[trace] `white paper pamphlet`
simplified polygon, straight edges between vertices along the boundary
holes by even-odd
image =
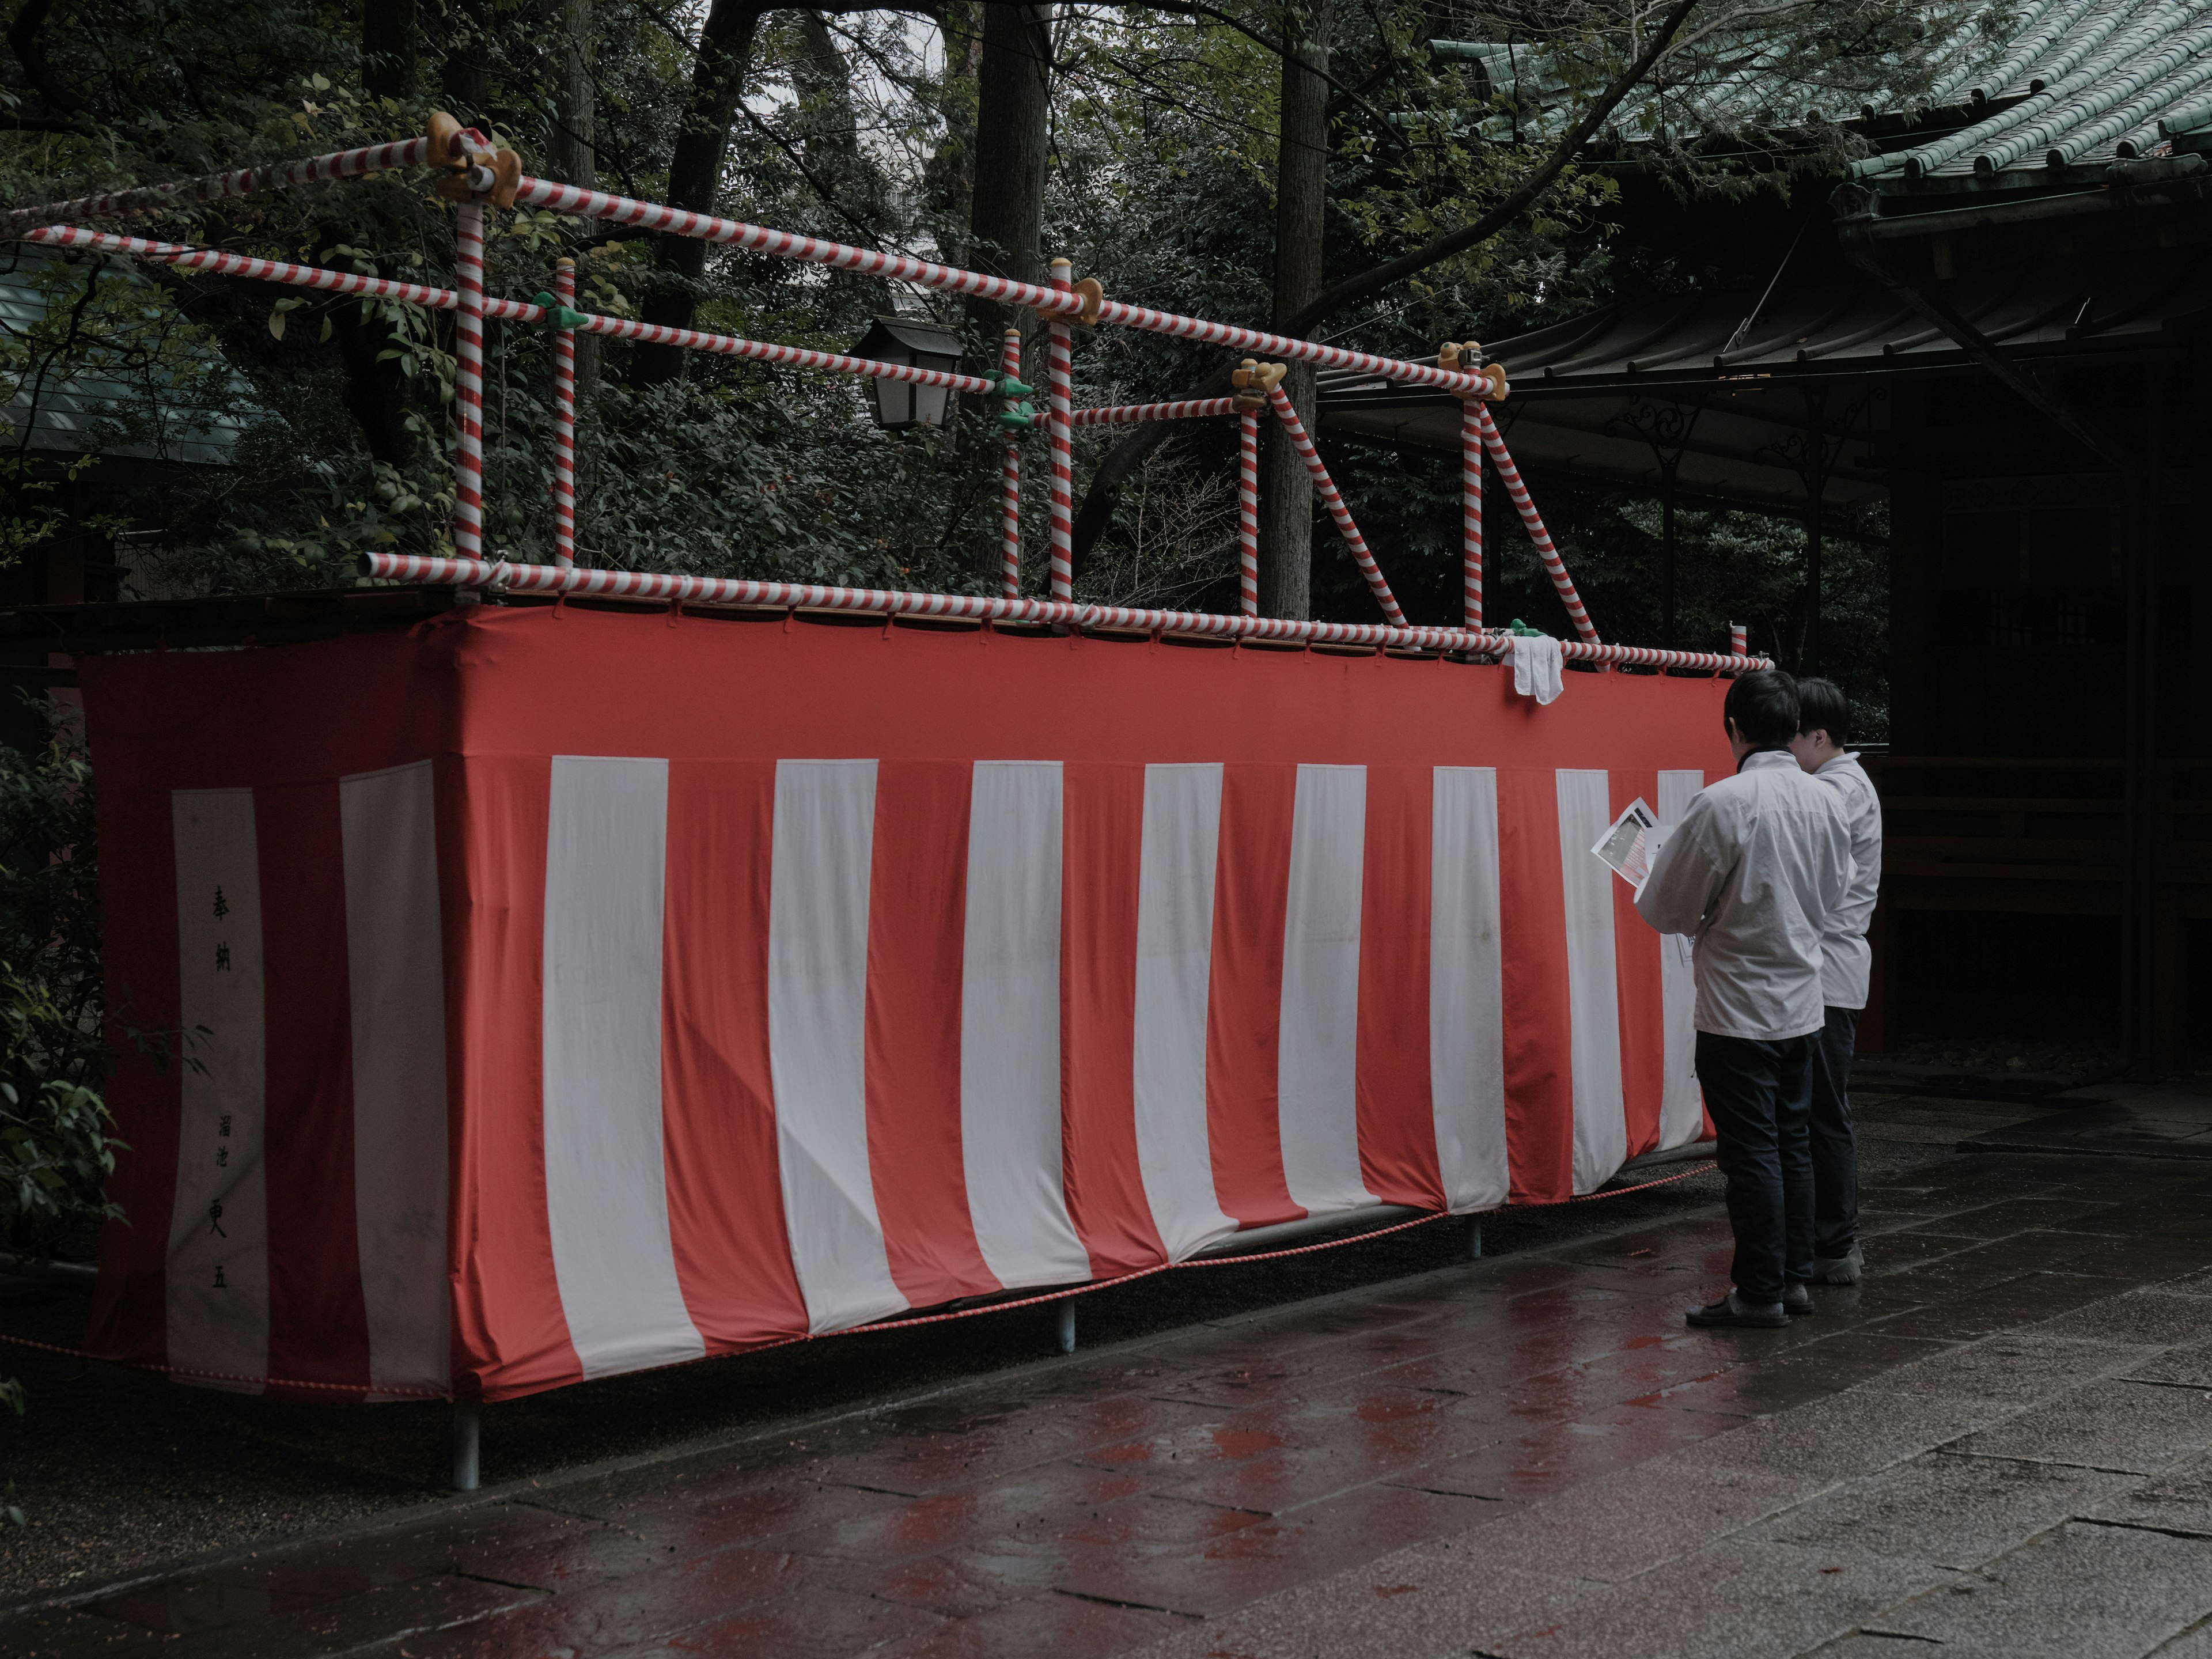
[[[1594,855],[1639,890],[1650,874],[1651,859],[1656,854],[1650,835],[1661,826],[1646,804],[1639,796],[1625,809],[1591,849]]]

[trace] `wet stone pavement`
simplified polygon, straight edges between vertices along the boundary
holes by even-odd
[[[1499,1257],[1099,1348],[733,1445],[508,1486],[383,1527],[356,1528],[0,1614],[4,1654],[447,1655],[1094,1656],[1141,1652],[1158,1659],[1801,1655],[1883,1659],[1920,1654],[2212,1658],[2212,1161],[1936,1151],[1929,1158],[1869,1187],[1869,1281],[1820,1293],[1818,1314],[1778,1333],[1693,1333],[1680,1313],[1726,1281],[1727,1231],[1716,1206],[1546,1252]]]

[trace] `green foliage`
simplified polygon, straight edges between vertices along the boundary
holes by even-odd
[[[56,714],[46,744],[32,755],[0,744],[0,1249],[41,1256],[88,1223],[120,1215],[101,1190],[120,1146],[100,1089],[112,1058],[104,1039],[91,770],[73,722]],[[0,1379],[0,1401],[23,1410],[23,1391],[12,1379]]]
[[[187,590],[247,591],[347,581],[361,550],[451,551],[453,314],[158,267],[135,283],[58,258],[40,337],[0,342],[0,374],[33,386],[105,361],[177,382],[167,402],[228,410],[246,424],[232,465],[110,507],[111,521],[158,525],[164,575]],[[596,400],[580,412],[580,542],[590,563],[972,591],[994,587],[998,441],[969,411],[951,432],[884,435],[872,424],[863,386],[737,358],[696,356],[674,386],[630,384],[631,347],[599,341]],[[291,0],[76,0],[17,46],[16,131],[0,134],[0,193],[32,202],[416,133],[441,105],[544,161],[564,42],[511,15],[422,8],[414,83],[389,97],[366,89],[356,16]],[[1445,338],[1497,338],[1583,310],[1614,293],[1623,168],[1654,169],[1684,193],[1785,192],[1851,148],[1838,118],[1916,94],[1959,40],[1997,25],[1979,0],[1706,0],[1586,155],[1505,230],[1324,325],[1333,342],[1418,357]],[[1114,6],[1057,16],[1046,242],[1120,298],[1248,324],[1270,319],[1279,58],[1260,37],[1311,32],[1305,11],[1232,7],[1216,17]],[[1508,197],[1638,52],[1659,9],[1632,0],[1437,6],[1334,6],[1326,52],[1335,82],[1325,276],[1340,279],[1467,223]],[[716,210],[729,216],[888,251],[968,260],[981,7],[955,0],[926,12],[769,13],[757,34]],[[389,176],[197,204],[162,221],[158,233],[245,252],[441,287],[453,283],[452,209],[419,177]],[[1233,460],[1226,433],[1182,431],[1141,470],[1085,579],[1085,596],[1207,605],[1232,602],[1234,526],[1217,501]],[[594,9],[599,167],[609,186],[648,198],[662,191],[691,72],[697,15],[614,1]],[[899,307],[965,326],[956,299],[725,248],[713,251],[698,291],[699,327],[831,350],[848,348],[873,315]],[[539,329],[491,325],[484,405],[488,548],[520,561],[552,556],[552,338]],[[1454,458],[1340,454],[1329,453],[1401,590],[1441,617],[1455,611]],[[551,287],[556,258],[578,259],[580,309],[635,318],[651,292],[651,242],[619,226],[531,210],[491,215],[488,289],[520,298]],[[1115,330],[1078,338],[1077,382],[1087,400],[1167,395],[1212,373],[1218,351]],[[1774,585],[1754,623],[1789,635],[1803,564],[1785,536],[1765,564],[1747,552],[1757,534],[1715,524],[1682,554]],[[1650,539],[1630,514],[1555,512],[1594,599]],[[53,471],[0,459],[0,561],[52,533]],[[1365,595],[1332,568],[1316,596],[1365,615]],[[1116,432],[1078,434],[1077,492]],[[1483,63],[1432,55],[1440,37],[1490,42]],[[1042,491],[1030,490],[1027,544],[1042,544]]]
[[[99,1091],[111,1060],[103,1036],[99,915],[91,771],[74,720],[58,711],[50,715],[48,740],[35,754],[0,744],[0,1237],[9,1249],[46,1250],[72,1222],[112,1214],[100,1188],[113,1162],[108,1116]]]

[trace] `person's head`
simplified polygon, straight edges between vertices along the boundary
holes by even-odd
[[[1824,678],[1808,678],[1797,681],[1799,707],[1798,733],[1790,745],[1804,769],[1812,773],[1844,752],[1848,740],[1849,702],[1844,693],[1833,682]]]
[[[1799,728],[1799,701],[1796,684],[1790,676],[1776,669],[1741,675],[1731,683],[1723,704],[1724,726],[1739,767],[1747,756],[1761,750],[1788,750]]]

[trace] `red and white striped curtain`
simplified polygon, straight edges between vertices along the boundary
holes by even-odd
[[[1635,1153],[1699,1139],[1688,965],[1589,849],[1632,798],[1670,820],[1726,762],[1717,682],[1581,673],[1544,709],[1511,696],[1509,669],[1369,657],[532,608],[478,607],[410,631],[276,649],[94,659],[84,676],[101,804],[110,981],[119,1023],[182,1033],[170,1065],[131,1061],[114,1080],[125,1154],[88,1346],[221,1386],[498,1397],[842,1328],[965,1296],[1114,1276],[1182,1258],[1240,1229],[1388,1203],[1464,1211],[1591,1190]]]

